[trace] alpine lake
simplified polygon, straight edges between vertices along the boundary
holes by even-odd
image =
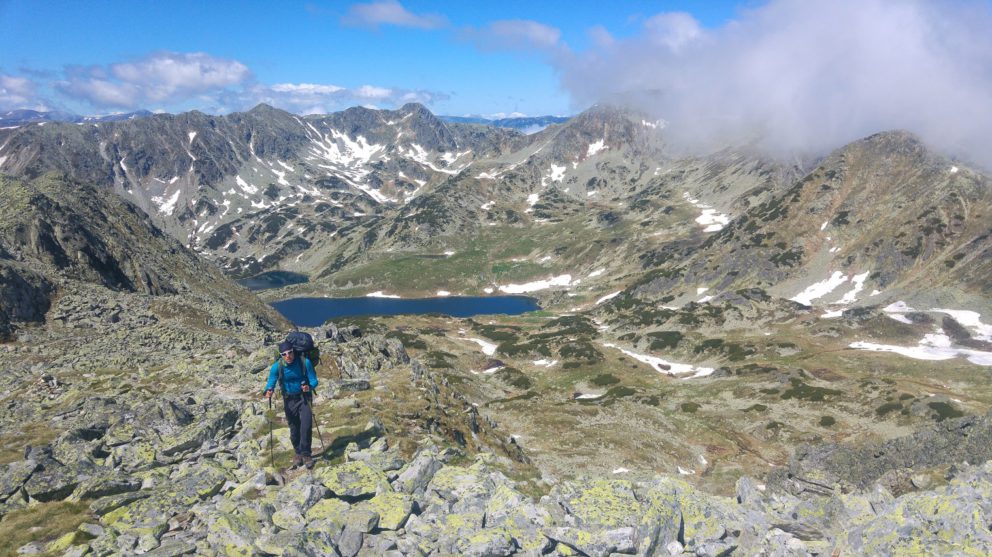
[[[297,326],[310,327],[318,326],[329,320],[344,317],[440,314],[455,317],[467,317],[496,314],[517,315],[541,309],[536,299],[523,296],[491,296],[479,297],[451,296],[416,299],[406,299],[378,297],[328,298],[294,298],[272,303],[273,307],[289,320]]]

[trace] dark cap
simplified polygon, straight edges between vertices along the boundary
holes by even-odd
[[[279,352],[282,353],[293,350],[293,345],[288,342],[284,341],[279,344],[278,347]]]

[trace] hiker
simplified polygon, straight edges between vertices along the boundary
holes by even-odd
[[[292,467],[303,465],[312,470],[314,464],[311,451],[313,416],[311,408],[312,404],[312,391],[318,384],[316,374],[310,360],[302,354],[297,354],[290,342],[281,342],[279,346],[280,359],[272,364],[264,396],[271,399],[276,382],[280,380],[280,386],[283,396],[285,413],[290,429],[291,440],[295,451]]]

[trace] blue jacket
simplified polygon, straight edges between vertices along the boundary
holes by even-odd
[[[286,364],[282,358],[272,364],[268,380],[265,391],[273,389],[276,385],[280,364],[283,368],[282,375],[282,383],[281,387],[284,395],[296,395],[302,393],[301,384],[304,379],[304,374],[302,366],[305,362],[306,375],[312,390],[317,387],[318,381],[315,371],[309,359],[302,355],[297,355],[292,364]]]

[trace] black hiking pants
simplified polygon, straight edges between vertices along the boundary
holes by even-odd
[[[311,408],[312,398],[312,393],[284,396],[284,407],[290,430],[291,441],[297,455],[310,457],[312,448],[312,424],[313,420]]]

